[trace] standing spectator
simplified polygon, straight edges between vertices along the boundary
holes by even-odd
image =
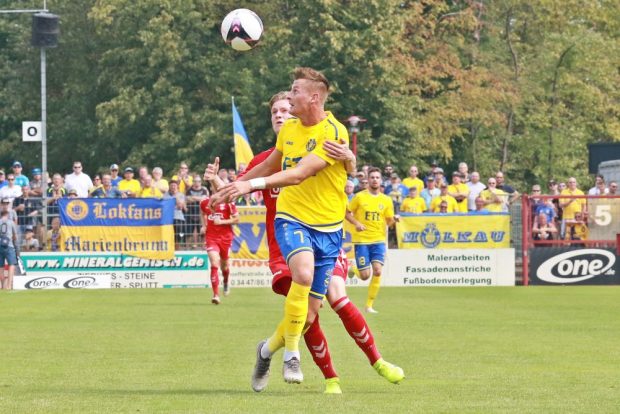
[[[475,171],[470,174],[470,181],[466,183],[469,188],[468,203],[468,210],[475,211],[479,209],[477,209],[475,201],[483,190],[485,189],[485,185],[480,182],[480,177],[478,172]]]
[[[118,188],[124,198],[132,198],[139,197],[142,190],[139,181],[133,178],[134,176],[134,170],[130,167],[125,167],[123,174],[123,180],[119,181]]]
[[[447,182],[445,179],[444,175],[444,171],[442,168],[438,167],[433,170],[433,175],[435,179],[436,186],[441,189],[441,186],[444,182],[447,186]]]
[[[207,188],[202,185],[202,178],[197,174],[192,177],[192,184],[186,192],[186,203],[187,211],[185,216],[186,220],[186,232],[188,235],[192,235],[193,243],[196,248],[199,244],[200,229],[202,226],[202,214],[200,206],[200,203],[208,198],[209,194]]]
[[[149,175],[148,168],[147,166],[141,166],[139,167],[138,176],[138,180],[140,183],[142,189],[146,188],[145,187],[145,180],[148,175]]]
[[[366,177],[361,179],[358,187],[355,191],[355,193],[368,189],[369,185],[368,177],[367,179]],[[384,188],[385,189],[383,184],[382,182],[381,187],[383,190],[380,192],[384,192]]]
[[[566,189],[567,188],[566,183],[562,182],[561,181],[558,185],[558,190],[559,188],[560,193]]]
[[[30,191],[29,186],[24,186],[22,189],[22,196],[15,199],[13,207],[17,214],[19,230],[21,235],[25,234],[26,229],[28,226],[32,227],[37,225],[37,218],[40,213],[39,211],[42,207],[40,199],[36,199],[30,198]]]
[[[532,188],[532,196],[531,198],[533,202],[531,206],[532,210],[532,217],[535,218],[540,214],[545,214],[547,217],[547,222],[553,222],[556,215],[554,207],[550,200],[546,200],[539,197],[537,197],[541,195],[541,189],[540,185],[535,184]]]
[[[611,195],[616,196],[617,194],[618,189],[618,185],[616,181],[612,181],[609,183],[608,194],[608,195],[613,196]]]
[[[69,174],[65,176],[65,186],[67,190],[76,190],[78,198],[87,198],[89,193],[89,189],[93,187],[92,181],[88,174],[84,173],[82,163],[79,161],[75,161],[73,164],[73,173]]]
[[[155,167],[152,171],[153,183],[161,192],[163,194],[169,191],[169,185],[167,180],[163,178],[163,171],[161,167]]]
[[[390,185],[385,187],[385,194],[392,198],[394,210],[397,215],[400,210],[400,206],[405,197],[408,195],[408,190],[401,182],[399,177],[397,173],[392,173],[390,180]]]
[[[599,174],[597,174],[595,180],[595,186],[590,189],[589,188],[588,195],[590,195],[599,196],[608,194],[608,190],[605,185],[605,181],[603,176]]]
[[[192,184],[192,177],[189,173],[189,168],[187,163],[181,161],[179,169],[177,174],[172,177],[172,180],[177,181],[178,185],[178,192],[184,194],[187,190]],[[224,168],[222,170],[227,172]]]
[[[462,182],[465,184],[469,183],[470,179],[470,175],[468,171],[468,165],[464,162],[460,162],[458,166],[458,171],[461,175],[462,179]]]
[[[236,181],[237,177],[237,174],[235,170],[233,169],[229,169],[228,172],[228,178],[229,182],[233,182]]]
[[[97,190],[91,193],[91,197],[96,198],[122,198],[122,194],[118,188],[112,186],[112,178],[110,174],[103,174],[101,178],[102,186]]]
[[[42,172],[40,168],[34,168],[32,171],[32,179],[30,182],[30,189],[32,197],[42,197],[43,193],[43,189],[48,185],[44,185],[42,179]]]
[[[421,192],[421,196],[424,200],[426,204],[427,210],[430,210],[431,204],[434,199],[440,196],[440,189],[436,187],[436,182],[434,176],[427,176],[427,188]]]
[[[8,185],[8,183],[6,179],[5,172],[2,170],[0,170],[0,189]]]
[[[61,250],[61,245],[60,222],[60,217],[53,217],[51,223],[51,229],[47,232],[46,243],[46,247],[48,251],[56,252]]]
[[[163,194],[155,184],[151,175],[147,174],[144,178],[143,185],[140,195],[141,198],[162,198]]]
[[[122,177],[118,175],[119,171],[119,166],[116,164],[112,164],[110,167],[111,183],[113,187],[117,187],[119,182],[122,180]]]
[[[391,178],[394,173],[394,169],[392,165],[390,164],[386,164],[384,168],[384,172],[382,176],[382,184],[387,188],[389,184],[390,186],[391,180]]]
[[[458,212],[458,207],[457,202],[455,198],[448,194],[448,186],[446,182],[442,182],[440,186],[440,196],[434,199],[431,203],[430,211],[434,213],[451,213]],[[444,211],[441,210],[441,205],[445,203],[446,210]]]
[[[21,162],[17,161],[15,161],[12,165],[13,174],[15,178],[15,185],[21,187],[25,186],[29,186],[29,180],[26,176],[22,174],[22,170],[23,168]]]
[[[347,196],[348,201],[349,201],[353,198],[354,194],[355,185],[354,184],[352,181],[348,180],[345,185],[345,193]]]
[[[13,174],[8,174],[8,185],[4,187],[0,188],[0,198],[5,199],[10,199],[10,208],[12,208],[14,198],[21,197],[22,193],[21,187],[15,184],[15,178]]]
[[[34,231],[33,226],[27,226],[25,230],[24,238],[21,244],[21,251],[39,251],[40,247],[38,239],[34,237]]]
[[[49,225],[54,217],[58,217],[59,214],[58,203],[57,203],[59,199],[66,196],[66,190],[63,184],[63,179],[61,175],[57,173],[55,173],[52,178],[52,184],[47,190],[48,221],[47,225]]]
[[[17,213],[12,209],[11,204],[11,200],[8,198],[2,198],[0,202],[0,211],[2,212],[7,211],[9,215],[9,219],[11,220],[17,225],[18,220]]]
[[[582,213],[585,218],[587,215],[587,207],[586,200],[583,198],[562,197],[559,202],[560,206],[563,210],[563,214],[561,232],[561,238],[564,239],[566,231],[566,225],[567,221],[574,222],[576,213]],[[565,196],[583,196],[584,192],[577,188],[577,183],[576,178],[570,177],[568,181],[568,188],[561,191],[560,195]]]
[[[448,186],[448,194],[455,198],[457,202],[457,208],[456,212],[467,213],[467,206],[469,191],[469,187],[465,184],[461,182],[462,178],[460,172],[456,171],[452,173],[452,184]]]
[[[184,213],[187,209],[186,204],[185,195],[179,191],[179,183],[175,180],[171,180],[169,183],[169,191],[164,194],[164,199],[175,198],[175,207],[173,219],[173,223],[175,232],[175,249],[179,251],[181,244],[184,244],[185,236],[185,217]]]
[[[496,174],[496,182],[497,184],[496,188],[502,191],[508,195],[507,204],[514,202],[519,196],[519,192],[511,186],[505,183],[504,176],[503,172],[499,171]]]
[[[13,286],[13,278],[15,265],[17,264],[17,228],[14,222],[9,217],[9,211],[3,210],[0,214],[0,263],[3,267],[7,263],[8,267],[7,276],[2,278],[2,288],[6,290],[11,290]]]
[[[548,188],[549,190],[548,195],[560,195],[559,186],[558,184],[555,180],[551,179],[548,183]],[[551,199],[553,205],[554,205],[556,216],[556,221],[561,221],[562,219],[562,209],[559,204],[559,198],[555,197]]]
[[[427,209],[427,207],[424,199],[418,195],[418,187],[414,185],[409,188],[409,192],[408,197],[405,198],[401,206],[401,212],[405,213],[420,214],[424,213]]]
[[[357,192],[360,186],[360,182],[367,177],[366,173],[363,171],[360,171],[356,172],[355,176],[350,179],[354,184],[354,192]]]
[[[426,185],[427,185],[429,177],[433,176],[434,178],[434,171],[438,166],[438,162],[435,160],[433,160],[430,164],[430,169],[426,176],[425,176],[423,180]],[[440,184],[436,182],[436,187],[438,190],[438,184]]]
[[[507,211],[506,202],[508,195],[502,190],[497,189],[497,182],[495,178],[491,177],[486,184],[488,184],[487,188],[481,192],[480,197],[485,201],[485,205],[489,212],[502,212]]]
[[[96,175],[92,178],[93,182],[93,186],[89,191],[89,197],[94,197],[93,194],[97,191],[102,189],[103,187],[101,176],[98,174],[94,174]]]
[[[416,165],[412,165],[409,170],[409,176],[402,181],[403,185],[409,189],[412,187],[417,187],[417,195],[419,196],[424,188],[424,182],[418,178],[419,171]]]

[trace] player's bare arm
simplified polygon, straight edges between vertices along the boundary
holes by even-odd
[[[319,157],[313,154],[309,154],[300,161],[294,168],[283,170],[264,178],[254,178],[249,181],[238,181],[228,184],[215,195],[219,198],[230,200],[257,189],[263,189],[280,188],[299,184],[309,177],[315,175],[320,171],[328,166],[328,163]],[[246,175],[249,175],[256,170],[253,169]],[[271,158],[271,154],[266,161]]]
[[[351,211],[347,210],[345,215],[345,219],[355,226],[356,230],[359,232],[363,231],[367,228],[361,223],[355,219],[354,215]]]
[[[354,174],[356,171],[356,158],[352,151],[349,149],[348,144],[341,139],[339,142],[333,141],[324,141],[323,148],[326,152],[328,156],[336,160],[339,160],[344,162],[346,170],[348,174]]]
[[[260,177],[264,177],[269,176],[281,170],[282,154],[279,150],[275,149],[264,161],[258,164],[248,171],[241,177],[236,181],[248,181],[254,178]]]
[[[227,219],[214,218],[214,223],[217,225],[229,225],[238,224],[239,222],[239,214],[236,214]]]

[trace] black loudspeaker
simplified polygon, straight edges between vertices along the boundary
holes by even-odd
[[[58,47],[58,37],[60,32],[59,27],[59,16],[48,13],[37,13],[33,15],[32,26],[32,36],[31,43],[33,47],[50,48]]]

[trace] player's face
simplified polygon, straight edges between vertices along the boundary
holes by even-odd
[[[271,119],[272,127],[274,131],[277,135],[285,121],[291,117],[290,111],[291,105],[287,99],[275,101],[271,108]]]
[[[290,113],[294,116],[300,117],[308,111],[313,98],[313,92],[309,81],[305,79],[298,79],[293,82],[291,90],[287,98],[288,98],[290,105]]]
[[[376,190],[380,188],[381,182],[381,174],[378,172],[374,172],[372,173],[371,173],[368,180],[369,182],[369,187],[374,190]]]

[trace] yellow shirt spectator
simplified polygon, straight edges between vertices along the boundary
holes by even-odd
[[[430,210],[434,213],[440,213],[440,205],[442,201],[447,201],[447,213],[451,213],[458,212],[458,204],[455,198],[451,196],[446,194],[447,195],[441,195],[437,197],[432,200]]]
[[[466,184],[462,183],[452,184],[448,186],[448,192],[452,194],[456,194],[458,193],[464,195],[464,197],[461,201],[457,201],[457,212],[461,212],[466,213],[468,212],[467,204],[468,200],[467,195],[469,195],[469,188]]]
[[[417,195],[421,194],[421,193],[424,188],[424,184],[422,180],[418,178],[406,177],[402,182],[403,185],[409,189],[412,187],[416,187],[417,189]]]
[[[425,212],[427,208],[426,209],[426,204],[423,198],[418,196],[413,197],[407,197],[403,202],[400,208],[400,211],[406,213],[420,214]]]
[[[487,203],[485,208],[490,212],[504,212],[504,207],[508,194],[501,190],[496,189],[491,190],[487,188],[480,193],[480,197],[486,202],[499,200],[499,202],[495,202]]]
[[[163,196],[162,192],[156,187],[148,187],[146,188],[145,188],[141,191],[140,196],[142,198],[162,198]]]
[[[563,207],[563,219],[567,220],[571,220],[575,218],[575,213],[581,212],[585,210],[586,200],[585,198],[577,199],[563,198],[559,198],[560,204],[570,202],[569,204]],[[582,196],[584,195],[583,191],[577,189],[571,190],[567,188],[561,191],[561,195]]]

